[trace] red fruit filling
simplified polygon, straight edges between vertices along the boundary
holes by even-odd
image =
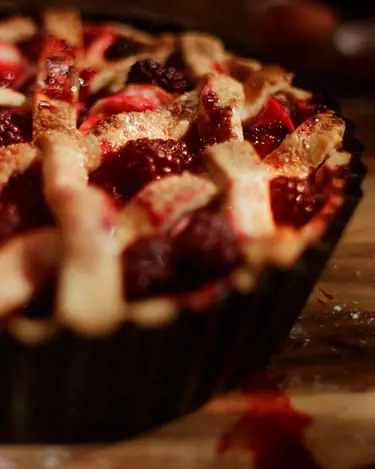
[[[112,43],[105,53],[105,58],[109,60],[116,60],[128,57],[137,54],[142,47],[141,44],[126,38],[118,36],[113,44]]]
[[[231,128],[232,109],[228,107],[229,108],[220,108],[212,110],[211,112],[200,117],[197,124],[201,142],[204,147],[218,143],[224,142],[232,138],[233,134]]]
[[[52,223],[52,218],[49,212],[43,197],[41,172],[39,165],[34,165],[22,174],[12,177],[8,184],[4,187],[0,194],[0,243],[2,243],[12,236],[34,228],[50,224]]]
[[[90,26],[86,26],[84,32],[84,45],[86,52],[86,61],[91,62],[100,61],[103,57],[107,49],[116,41],[116,37],[110,25],[92,25]]]
[[[125,271],[125,286],[127,298],[131,299],[145,297],[161,293],[169,290],[173,287],[176,271],[176,256],[170,239],[167,236],[162,235],[151,238],[142,238],[135,243],[124,253]]]
[[[159,140],[140,139],[138,140],[130,141],[123,150],[115,154],[110,155],[108,159],[96,170],[91,174],[90,179],[91,183],[98,185],[108,192],[114,199],[118,203],[122,203],[129,199],[143,187],[150,182],[170,174],[179,174],[183,171],[189,168],[192,163],[192,157],[188,149],[187,145],[183,142],[172,140]]]
[[[231,126],[232,126],[231,119],[233,110],[229,107],[217,107],[218,98],[216,94],[211,92],[204,97],[203,104],[205,108],[205,114],[199,117],[197,121],[193,124],[185,137],[185,140],[190,150],[196,157],[195,161],[199,163],[197,168],[194,170],[199,170],[201,166],[200,161],[203,151],[207,146],[222,143],[234,137]]]
[[[96,102],[96,104],[90,109],[90,113],[92,112],[106,116],[123,112],[142,112],[146,110],[153,110],[167,105],[173,100],[173,96],[166,92],[162,89],[153,85],[136,84],[126,86],[123,90],[105,97]]]
[[[219,277],[228,273],[240,258],[240,253],[235,234],[223,215],[211,209],[202,209],[193,215],[189,224],[177,237],[176,244],[181,271],[186,275],[186,281],[194,284],[198,284],[205,280]]]
[[[29,116],[23,115],[14,111],[10,111],[0,111],[0,146],[7,146],[12,144],[16,144],[32,140],[31,139],[31,117]]]
[[[306,120],[320,113],[325,112],[331,112],[329,111],[335,107],[333,106],[331,108],[324,103],[325,99],[319,94],[312,98],[312,100],[293,100],[289,97],[284,95],[279,95],[277,99],[289,116],[295,128],[300,125]]]
[[[285,128],[288,133],[292,133],[295,127],[287,111],[281,103],[275,98],[271,97],[267,101],[261,114],[257,117],[253,123],[253,125],[264,125],[275,122],[280,122]]]
[[[75,58],[75,49],[71,47],[65,42],[53,36],[48,36],[47,41],[48,46],[45,61],[45,74],[42,86],[42,92],[47,96],[53,99],[62,100],[70,102],[72,101],[74,94],[74,75],[76,71],[74,66]]]
[[[224,216],[211,209],[203,209],[194,214],[186,228],[173,239],[167,235],[161,235],[150,238],[142,238],[135,243],[124,253],[126,292],[129,299],[151,296],[157,294],[184,291],[188,289],[199,287],[203,282],[219,278],[229,273],[240,259],[240,255],[235,235],[225,220]]]
[[[272,180],[270,184],[271,207],[276,224],[292,226],[297,229],[309,222],[312,218],[323,206],[327,198],[326,185],[319,184],[310,178],[306,179],[302,179],[291,177],[280,176]]]
[[[266,156],[278,147],[287,134],[291,133],[295,128],[292,120],[288,113],[281,103],[276,99],[272,97],[267,102],[261,114],[250,123],[244,126],[244,136],[246,140],[250,141],[262,158]]]
[[[18,47],[12,44],[0,41],[0,88],[14,87],[17,83],[25,72],[25,65],[24,60],[20,51]]]
[[[273,123],[258,125],[253,125],[246,129],[245,128],[244,136],[246,140],[250,141],[257,151],[262,158],[266,157],[270,153],[277,148],[284,139],[288,133],[284,125],[278,122]]]
[[[295,123],[296,127],[306,120],[318,114],[323,113],[328,111],[327,105],[319,104],[312,104],[305,101],[297,101],[294,106],[292,114],[293,122]]]
[[[165,65],[148,59],[137,61],[134,65],[133,65],[129,73],[127,83],[149,83],[160,87],[172,93],[183,93],[191,90],[194,88],[194,84],[183,72],[178,70],[173,65]]]

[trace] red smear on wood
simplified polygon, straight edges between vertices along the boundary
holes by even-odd
[[[255,468],[260,469],[277,469],[281,468],[290,469],[320,469],[320,466],[316,463],[312,454],[305,446],[303,440],[304,431],[311,425],[312,419],[309,415],[296,411],[292,406],[290,399],[278,389],[280,382],[281,375],[271,375],[257,374],[246,384],[246,389],[257,390],[246,394],[249,400],[249,408],[244,414],[222,437],[217,446],[217,453],[221,455],[236,448],[251,452],[255,458]]]
[[[334,295],[328,293],[321,288],[319,289],[327,299],[331,301],[332,299],[333,301]]]

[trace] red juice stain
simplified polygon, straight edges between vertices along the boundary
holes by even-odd
[[[263,158],[269,154],[277,148],[288,134],[294,131],[295,127],[287,110],[280,101],[279,102],[276,98],[270,97],[266,103],[260,115],[250,122],[244,125],[244,136],[246,140],[250,141],[262,158]]]
[[[317,300],[321,305],[325,306],[326,304],[324,301],[318,298]]]
[[[213,70],[218,73],[221,74],[227,74],[227,72],[224,67],[224,66],[219,63],[214,63],[212,66]]]
[[[321,288],[319,289],[326,298],[331,301],[332,299],[333,301],[334,295],[328,293]]]
[[[233,449],[238,448],[252,452],[254,456],[256,469],[322,469],[315,460],[309,449],[305,447],[303,441],[304,431],[312,424],[312,418],[308,415],[297,411],[293,408],[290,399],[277,388],[281,376],[275,375],[268,376],[260,374],[255,376],[245,387],[250,391],[246,395],[249,399],[249,408],[244,414],[221,438],[217,447],[217,454],[222,455]]]

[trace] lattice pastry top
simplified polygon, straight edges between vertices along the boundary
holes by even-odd
[[[253,60],[241,58],[226,51],[218,38],[194,32],[153,36],[120,23],[83,24],[76,10],[45,10],[39,26],[27,17],[10,18],[0,23],[0,188],[0,323],[23,340],[36,341],[49,336],[62,326],[72,328],[79,333],[97,335],[108,333],[128,319],[150,325],[170,320],[182,305],[194,309],[204,308],[226,289],[250,290],[259,271],[266,265],[290,267],[307,247],[319,239],[342,202],[346,168],[351,156],[343,150],[344,121],[323,105],[316,104],[311,93],[292,87],[292,75],[277,67],[266,67]]]

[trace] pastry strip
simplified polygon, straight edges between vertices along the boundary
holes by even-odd
[[[45,283],[50,278],[56,274],[56,270],[58,266],[61,253],[61,240],[58,232],[54,229],[49,228],[40,230],[13,238],[6,243],[0,250],[0,317],[9,314],[25,305],[33,298],[35,294]]]
[[[0,23],[0,41],[11,43],[20,43],[28,40],[35,36],[38,30],[37,25],[33,22],[31,18],[24,16],[15,16],[4,19]]]
[[[52,9],[44,12],[44,41],[43,50],[39,62],[34,96],[33,115],[33,134],[34,138],[46,131],[51,129],[58,130],[71,130],[76,128],[77,116],[77,105],[79,94],[79,80],[80,64],[82,53],[82,32],[79,14],[74,10],[68,9],[64,10]]]
[[[122,293],[122,270],[119,246],[115,234],[115,212],[111,202],[106,194],[97,188],[87,186],[87,172],[85,168],[85,158],[84,149],[78,137],[52,132],[39,137],[38,143],[43,151],[43,166],[46,196],[56,218],[62,235],[63,245],[62,263],[59,278],[56,306],[56,314],[60,322],[69,326],[80,333],[87,334],[94,333],[99,334],[106,333],[124,320]]]

